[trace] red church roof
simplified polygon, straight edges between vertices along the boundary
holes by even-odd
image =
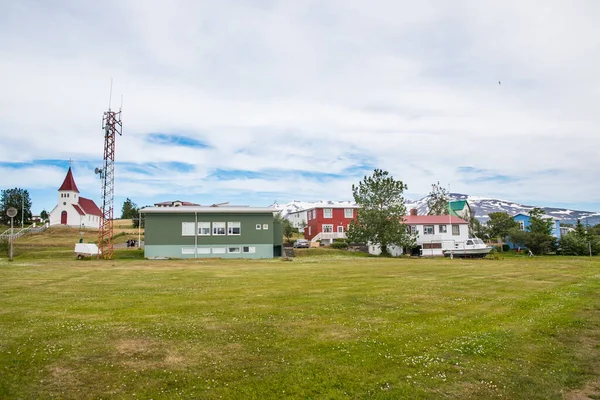
[[[102,216],[102,213],[98,206],[97,206],[93,200],[82,197],[79,197],[79,207],[81,207],[86,214],[88,214],[98,216]]]
[[[86,214],[85,213],[81,208],[79,205],[75,204],[71,205],[73,206],[78,213],[78,214],[82,216]]]
[[[60,188],[57,190],[62,191],[73,191],[79,193],[79,191],[75,183],[72,172],[70,166],[64,181]]]

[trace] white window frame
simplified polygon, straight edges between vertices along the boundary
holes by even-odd
[[[460,236],[460,225],[455,225],[457,224],[453,225],[452,226],[452,235],[455,236]]]
[[[226,254],[226,247],[212,247],[211,250],[212,253],[215,254]]]
[[[525,230],[525,226],[524,221],[518,221],[520,230],[524,231]]]
[[[337,227],[337,233],[344,233],[344,227],[341,225]]]
[[[312,232],[311,233],[312,230],[310,225],[308,228],[308,235],[311,236]]]
[[[347,209],[349,208],[345,209],[344,210],[344,217],[352,219],[354,215],[354,210],[352,209]]]
[[[256,230],[261,230],[262,226],[261,224],[256,224]]]
[[[447,225],[439,225],[439,233],[447,233]]]
[[[233,221],[235,222],[228,222],[227,225],[227,234],[229,235],[233,235],[237,236],[241,235],[241,222],[237,222]],[[236,228],[237,228],[237,233],[233,233]]]
[[[256,247],[252,246],[243,246],[242,251],[244,253],[252,254],[256,253]]]
[[[242,249],[238,246],[230,246],[232,247],[227,247],[227,253],[230,254],[238,254],[242,252]]]
[[[210,254],[211,252],[211,251],[210,247],[198,247],[197,249],[197,253],[200,254]]]
[[[225,236],[227,232],[226,229],[226,223],[224,222],[212,222],[212,235],[215,236]],[[221,232],[223,233],[218,233]]]
[[[322,224],[322,232],[325,233],[333,233],[333,224]]]
[[[331,208],[323,208],[323,216],[324,220],[325,218],[329,219],[333,218],[333,209]]]
[[[195,255],[196,251],[197,250],[193,247],[182,247],[182,255]]]
[[[423,225],[423,234],[426,235],[432,235],[435,233],[435,229],[434,225]]]
[[[195,236],[195,222],[182,222],[182,231],[181,235],[184,236]]]
[[[263,224],[262,227],[263,230],[267,230],[269,229],[269,225],[267,224]]]
[[[211,234],[211,223],[209,222],[198,222],[198,235],[201,236],[210,236]]]
[[[418,232],[417,227],[414,225],[410,225],[410,233],[413,234],[417,234]]]

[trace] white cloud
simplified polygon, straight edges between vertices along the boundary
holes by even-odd
[[[362,178],[361,164],[386,169],[409,185],[409,194],[426,195],[432,182],[450,183],[452,191],[546,204],[595,202],[600,209],[600,191],[595,180],[598,115],[596,111],[600,90],[596,76],[600,61],[596,48],[600,30],[594,18],[600,7],[596,2],[527,1],[483,2],[402,1],[256,2],[225,1],[216,3],[139,1],[61,4],[51,6],[31,1],[10,3],[0,19],[0,74],[8,78],[0,95],[0,163],[34,162],[1,181],[2,186],[52,186],[57,177],[40,181],[36,171],[48,171],[38,160],[70,158],[93,165],[102,162],[101,114],[107,106],[110,77],[114,78],[113,109],[124,93],[124,136],[117,138],[116,161],[143,166],[175,162],[193,165],[192,171],[152,168],[144,175],[118,166],[117,194],[157,200],[179,194],[220,197],[234,193],[279,193],[279,199],[350,198],[350,186]],[[146,142],[149,132],[189,136],[209,145],[209,149],[169,146]],[[458,168],[469,167],[520,179],[516,182],[467,181]],[[211,177],[215,170],[264,172],[282,170],[297,171],[292,180],[290,173],[218,181]],[[340,174],[341,178],[318,178],[315,173]],[[84,183],[90,187],[99,184],[91,174]]]

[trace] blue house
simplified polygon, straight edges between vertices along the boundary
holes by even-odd
[[[530,215],[518,213],[513,217],[514,221],[518,222],[521,230],[527,230],[530,224]],[[552,235],[558,240],[560,240],[561,236],[560,220],[554,217],[548,215],[544,215],[543,218],[547,219],[551,219],[553,223],[552,228]],[[516,247],[512,243],[508,243],[512,249]]]

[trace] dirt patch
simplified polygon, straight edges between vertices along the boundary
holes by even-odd
[[[588,383],[584,388],[570,392],[564,394],[563,398],[566,400],[596,400],[600,399],[600,378],[595,381]]]
[[[163,342],[141,338],[136,339],[123,339],[118,341],[115,346],[117,356],[121,363],[131,368],[135,369],[178,368],[184,368],[189,365],[189,360],[184,356],[183,352],[167,347]]]

